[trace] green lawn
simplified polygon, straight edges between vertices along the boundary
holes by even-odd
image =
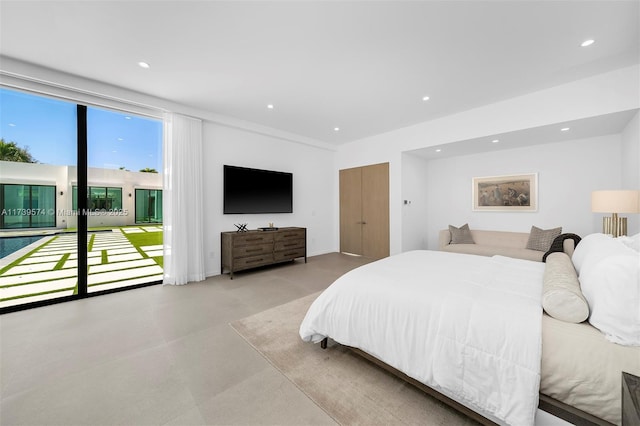
[[[157,232],[131,233],[123,233],[128,240],[136,247],[156,245],[163,245],[163,234],[162,230]]]
[[[89,232],[95,231],[88,236],[88,247],[89,251],[95,251],[94,243],[97,243],[98,236],[109,235],[109,233],[95,232],[103,230],[120,229],[122,234],[143,258],[151,258],[158,265],[163,268],[163,256],[150,256],[150,254],[155,254],[162,253],[161,247],[163,243],[163,233],[158,227],[134,226],[124,226],[126,227],[91,228]],[[54,236],[44,243],[39,245],[34,249],[4,267],[0,268],[0,276],[19,265],[21,265],[22,261],[33,256],[45,247],[53,243],[57,240],[74,232],[63,232]],[[45,280],[33,281],[19,286],[24,288],[25,293],[20,295],[7,298],[0,298],[0,301],[23,298],[33,296],[37,296],[49,293],[57,293],[62,291],[75,290],[72,288],[59,288],[50,291],[34,292],[30,292],[30,284],[38,284],[42,282],[55,282],[55,279],[52,280],[46,279]],[[76,251],[74,246],[68,253],[64,253],[51,267],[52,272],[64,269],[71,256],[71,251]],[[101,265],[110,263],[107,254],[107,249],[103,249],[101,255]],[[137,228],[142,229],[146,232],[124,232],[126,229]],[[124,264],[127,260],[116,260],[115,262],[120,266]],[[10,283],[0,288],[7,288],[16,286]],[[103,282],[95,285],[110,284],[110,282]],[[149,254],[142,249],[146,246]],[[147,246],[159,246],[152,249]],[[45,271],[36,271],[32,273],[47,272]],[[25,272],[25,274],[29,274],[33,272]],[[133,270],[136,268],[129,268]]]
[[[143,256],[148,257],[144,251],[142,251],[140,247],[156,245],[163,245],[163,231],[158,231],[156,232],[132,233],[123,233],[133,246],[137,248],[138,250]],[[154,256],[153,259],[163,268],[163,256]]]

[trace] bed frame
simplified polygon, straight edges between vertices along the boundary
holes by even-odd
[[[357,348],[342,345],[355,353],[399,378],[411,384],[427,394],[450,406],[450,407],[476,421],[483,425],[490,426],[496,426],[497,424],[465,406],[428,386],[414,379],[365,352]],[[538,408],[577,426],[614,426],[613,424],[548,396],[540,393]],[[328,338],[324,338],[320,343],[321,349],[326,349],[328,345]]]

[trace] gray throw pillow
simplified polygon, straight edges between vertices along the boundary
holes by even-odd
[[[548,251],[555,238],[560,235],[562,231],[562,227],[545,230],[532,226],[529,238],[527,244],[526,248],[528,249],[546,252]]]
[[[449,229],[451,236],[451,240],[450,244],[475,244],[470,231],[468,224],[464,224],[464,225],[458,228],[449,224]]]

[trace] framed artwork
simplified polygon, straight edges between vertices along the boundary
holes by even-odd
[[[511,175],[484,177],[474,177],[472,180],[472,209],[475,211],[514,211],[512,212],[524,211],[528,212],[537,211],[537,173],[527,174]]]

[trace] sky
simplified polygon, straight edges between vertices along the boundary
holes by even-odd
[[[77,165],[76,134],[76,103],[43,97],[7,89],[0,87],[0,137],[7,142],[14,142],[22,148],[26,147],[38,163],[57,165]],[[123,167],[127,170],[138,171],[147,167],[162,172],[162,124],[161,120],[92,107],[88,107],[87,116],[88,148],[88,167],[115,169]]]

